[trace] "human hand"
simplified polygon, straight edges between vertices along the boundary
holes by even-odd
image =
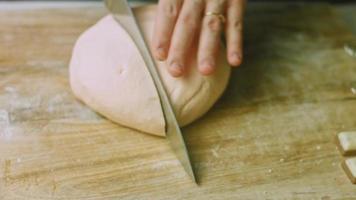
[[[154,57],[159,60],[167,60],[168,66],[168,70],[172,76],[177,77],[184,75],[184,68],[186,59],[191,49],[194,40],[199,39],[198,54],[198,69],[204,75],[209,75],[213,73],[216,67],[216,62],[220,45],[220,37],[224,27],[224,22],[226,17],[225,28],[225,33],[227,44],[227,59],[230,65],[237,66],[241,64],[242,60],[242,42],[243,36],[242,32],[243,22],[243,17],[246,0],[159,0],[158,11],[155,23],[154,36],[152,46]]]

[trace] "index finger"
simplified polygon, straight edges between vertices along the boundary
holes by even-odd
[[[160,0],[158,7],[158,13],[155,20],[155,25],[153,37],[153,41],[152,46],[153,54],[157,59],[161,60],[165,60],[167,57],[171,39],[177,18],[178,18],[179,12],[182,5],[183,0]]]

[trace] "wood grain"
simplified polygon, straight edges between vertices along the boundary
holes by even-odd
[[[246,18],[245,62],[240,68],[234,71],[226,93],[208,114],[183,130],[193,159],[200,185],[193,184],[175,157],[165,139],[147,135],[112,123],[96,114],[75,99],[71,93],[68,81],[68,65],[73,45],[78,35],[106,14],[102,6],[88,6],[84,4],[71,8],[12,9],[0,11],[0,200],[19,199],[321,199],[351,199],[356,197],[356,190],[340,167],[341,157],[333,140],[338,132],[356,130],[356,95],[352,92],[356,85],[356,60],[344,52],[343,45],[354,38],[334,13],[332,8],[326,5],[316,4],[306,6],[291,4],[250,4]]]

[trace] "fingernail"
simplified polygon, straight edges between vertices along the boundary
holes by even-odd
[[[212,73],[214,71],[215,67],[215,62],[213,60],[207,59],[204,62],[203,60],[202,67],[202,72],[204,75],[208,75]]]
[[[166,59],[165,58],[165,52],[163,48],[161,47],[160,47],[156,50],[159,61],[160,60]]]
[[[231,57],[231,61],[233,65],[237,65],[236,66],[240,64],[241,60],[241,56],[237,53],[232,53],[230,57]]]
[[[173,62],[170,66],[170,70],[172,74],[172,75],[176,77],[181,75],[183,73],[183,69],[182,67],[179,63],[175,62]]]

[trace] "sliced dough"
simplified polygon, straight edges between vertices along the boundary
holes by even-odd
[[[348,132],[340,132],[337,136],[337,142],[339,149],[344,156],[356,155],[356,132],[354,131],[350,131]]]
[[[77,97],[90,107],[107,118],[122,125],[153,134],[163,136],[165,135],[165,123],[158,95],[150,75],[138,50],[125,30],[109,15],[102,19],[95,25],[82,34],[75,45],[70,65],[70,81],[73,92]],[[225,58],[225,51],[221,50],[218,62],[218,68],[213,76],[203,76],[197,71],[196,50],[196,44],[188,59],[187,66],[188,70],[187,75],[182,78],[174,78],[168,74],[165,62],[157,62],[157,67],[171,101],[180,125],[185,126],[200,117],[210,109],[226,88],[230,74],[230,69]],[[156,6],[146,6],[135,9],[135,15],[144,32],[147,41],[152,37]]]
[[[348,158],[342,163],[342,167],[347,175],[351,182],[355,184],[356,182],[356,159],[355,157],[353,158]]]

